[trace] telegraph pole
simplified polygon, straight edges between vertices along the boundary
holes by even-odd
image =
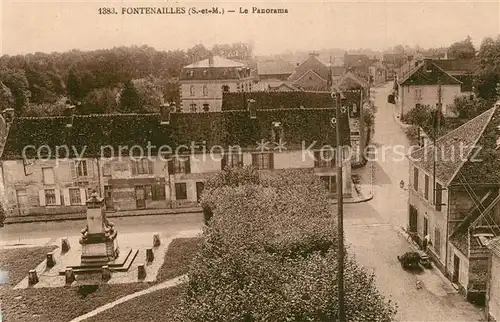
[[[339,91],[336,95],[336,131],[337,153],[337,170],[336,177],[338,209],[337,217],[338,219],[337,227],[338,229],[337,233],[338,241],[338,273],[337,277],[338,283],[338,322],[346,322],[344,306],[344,244],[343,221],[343,189],[342,166],[343,162],[342,147],[341,114],[341,94]]]
[[[442,102],[441,85],[441,81],[438,77],[438,102],[436,108],[436,113],[434,123],[434,137],[433,142],[434,142],[433,165],[433,186],[434,188],[433,193],[433,197],[434,205],[436,205],[436,170],[437,154],[438,150],[436,144],[438,138],[440,127],[440,118],[442,107],[441,109]]]

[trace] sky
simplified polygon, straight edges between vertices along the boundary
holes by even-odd
[[[500,34],[500,1],[395,1],[288,1],[274,2],[252,1],[201,2],[185,1],[107,1],[67,1],[1,0],[1,35],[0,53],[12,55],[39,52],[59,52],[73,49],[88,50],[134,45],[149,45],[159,50],[186,49],[200,43],[210,49],[215,43],[251,42],[254,46],[254,53],[261,55],[300,50],[320,50],[326,48],[337,48],[348,49],[369,48],[380,50],[400,44],[425,48],[447,46],[470,35],[477,49],[484,37],[495,37]],[[223,15],[169,15],[121,15],[122,7],[161,7],[210,8],[215,6],[225,10]],[[252,7],[288,9],[288,14],[251,14]],[[103,7],[114,8],[118,14],[112,15],[99,15],[98,10]],[[249,9],[250,14],[239,14],[240,7]],[[236,13],[227,13],[233,9]]]

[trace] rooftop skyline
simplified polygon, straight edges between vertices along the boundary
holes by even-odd
[[[90,50],[119,46],[148,45],[160,50],[186,49],[200,43],[209,48],[216,44],[240,42],[251,42],[257,55],[328,48],[358,49],[367,48],[383,50],[399,44],[427,48],[445,47],[470,35],[477,49],[484,37],[496,37],[500,32],[499,1],[440,1],[342,2],[335,1],[281,2],[268,3],[243,1],[239,2],[148,2],[144,1],[126,2],[79,2],[75,0],[62,2],[40,1],[2,1],[1,54],[21,54],[39,52],[60,52],[73,49]],[[222,15],[121,15],[121,7],[168,7],[224,8],[226,13]],[[240,7],[247,8],[251,13],[253,5],[260,8],[282,8],[288,10],[288,14],[249,14],[227,13],[230,8],[239,12]],[[119,14],[113,15],[98,15],[98,9],[104,7],[115,7]]]

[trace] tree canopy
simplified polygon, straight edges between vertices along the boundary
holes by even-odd
[[[476,53],[476,51],[473,44],[470,36],[468,36],[465,40],[453,43],[449,48],[448,50],[448,54],[449,58],[463,59],[467,59],[474,58]]]
[[[212,207],[213,216],[204,230],[201,248],[190,268],[188,285],[180,310],[180,319],[186,321],[335,321],[338,307],[337,270],[337,245],[336,224],[332,216],[332,210],[327,200],[327,191],[318,177],[308,170],[286,170],[264,174],[260,174],[251,167],[232,169],[228,168],[208,181],[202,197],[202,204]],[[383,297],[376,288],[373,274],[369,274],[348,254],[345,269],[345,308],[348,321],[392,321],[396,312],[396,305]]]

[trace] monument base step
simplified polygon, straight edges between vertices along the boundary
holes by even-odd
[[[103,266],[108,266],[110,271],[121,272],[125,272],[129,269],[136,257],[138,253],[138,249],[126,249],[120,251],[119,256],[115,260],[109,261],[101,261],[80,263],[76,263],[67,265],[65,269],[59,272],[60,275],[65,275],[66,268],[72,268],[75,274],[92,273],[100,272]]]

